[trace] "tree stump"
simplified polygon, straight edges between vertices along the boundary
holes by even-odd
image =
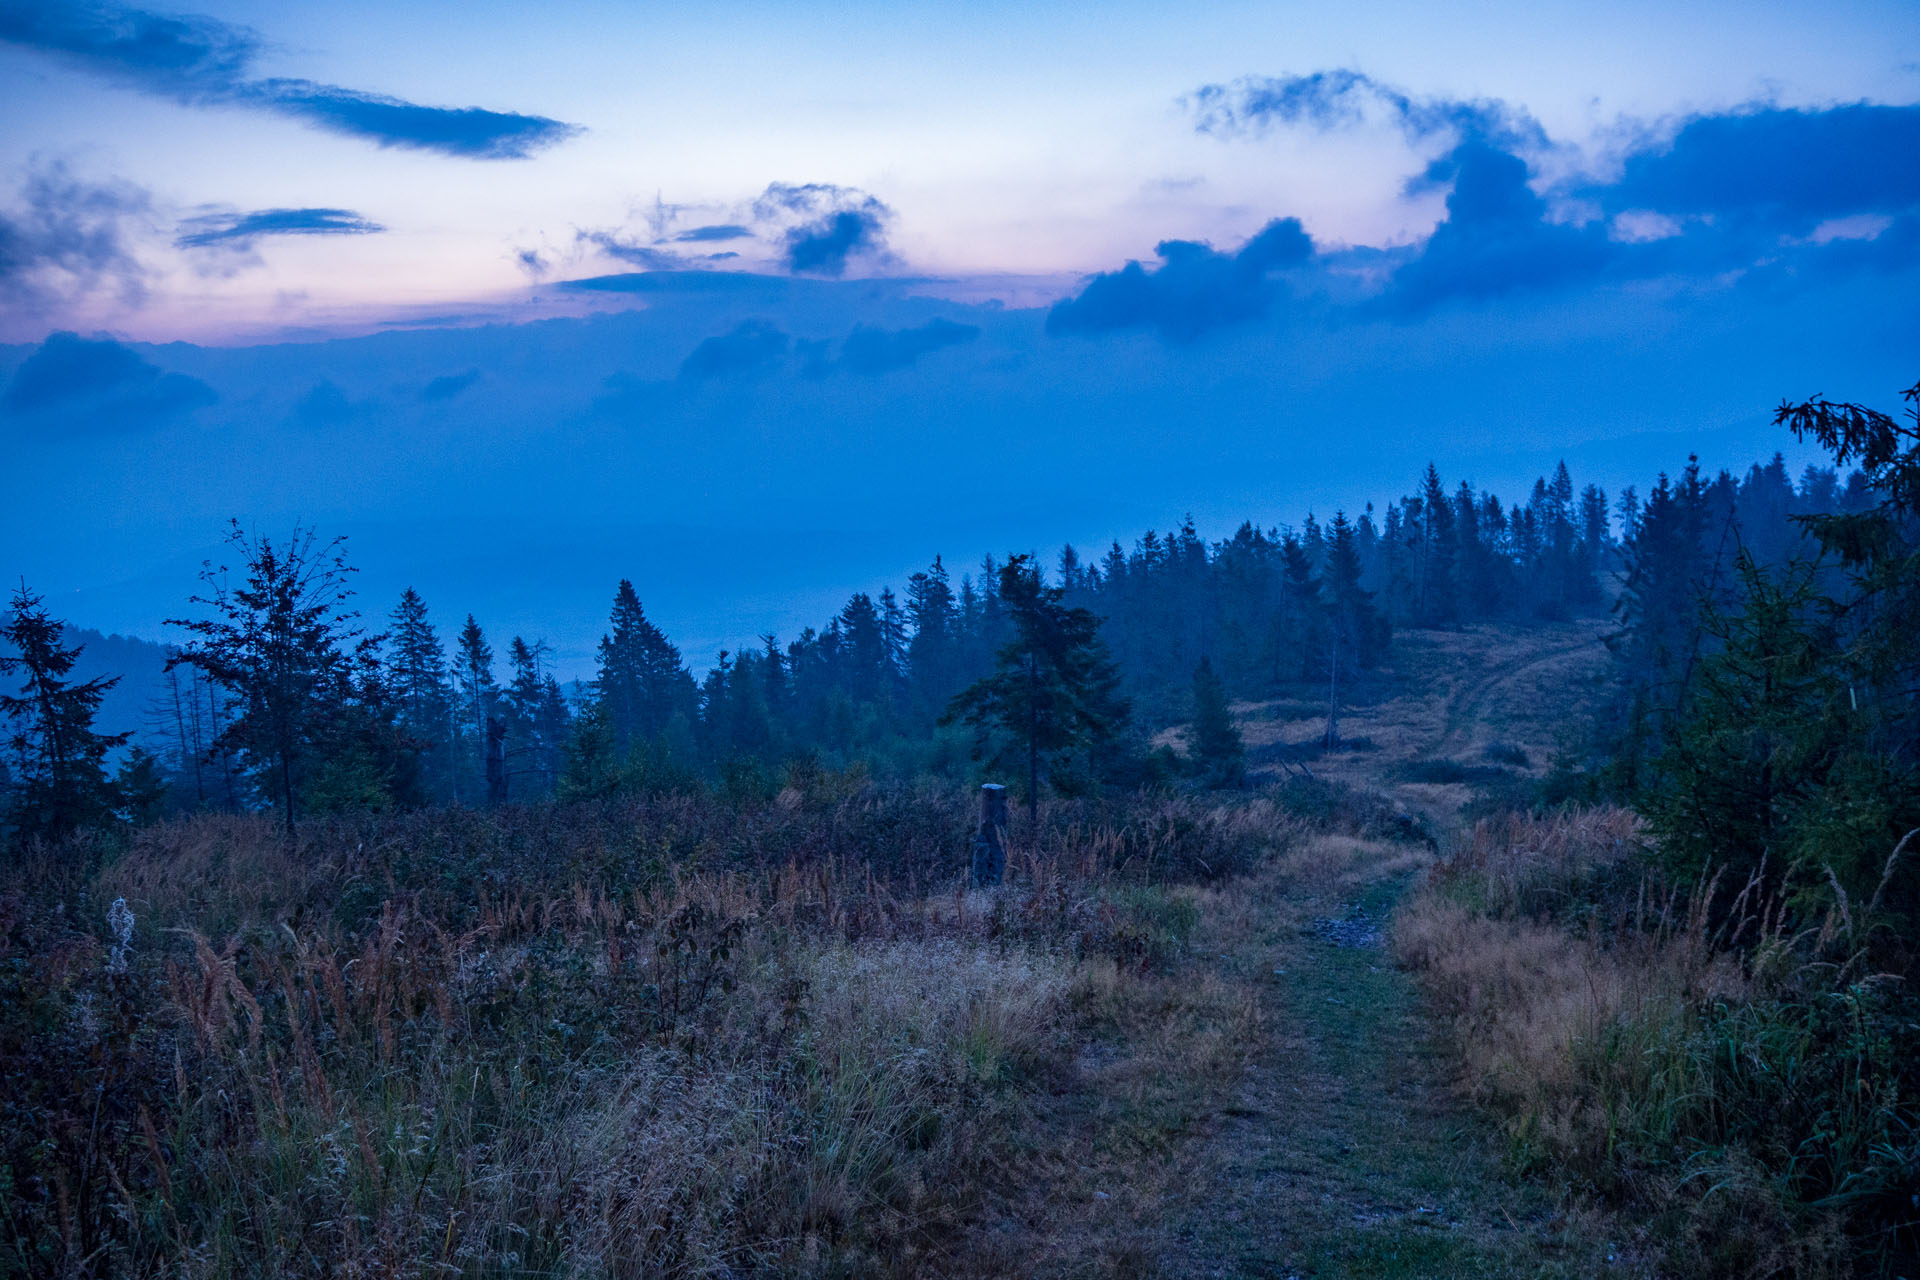
[[[978,887],[998,886],[1004,878],[1006,854],[1004,836],[1007,824],[1007,795],[1005,786],[990,783],[982,786],[980,793],[980,815],[972,851],[972,881]]]

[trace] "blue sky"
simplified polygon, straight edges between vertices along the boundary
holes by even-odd
[[[584,654],[613,577],[625,572],[692,654],[820,617],[835,596],[898,575],[928,557],[1136,533],[1193,511],[1210,531],[1392,497],[1430,456],[1451,474],[1514,491],[1563,453],[1611,489],[1700,452],[1730,466],[1777,447],[1764,420],[1779,398],[1820,392],[1885,402],[1920,373],[1920,9],[1910,4],[1260,5],[209,5],[180,9],[0,0],[0,450],[32,487],[0,516],[0,549],[89,623],[150,633],[228,514],[269,527],[307,518],[355,535],[371,593],[416,580],[444,613],[475,610]],[[488,570],[534,547],[578,567],[582,582]]]

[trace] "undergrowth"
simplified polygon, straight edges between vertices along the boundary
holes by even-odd
[[[39,850],[0,877],[0,1274],[34,1276],[617,1276],[852,1275],[933,1272],[1015,1138],[1028,1096],[1072,1058],[1075,1020],[1178,958],[1197,919],[1185,885],[1232,876],[1287,848],[1306,822],[1263,798],[1228,804],[1179,797],[1048,804],[1039,841],[1015,833],[1010,888],[988,895],[961,885],[973,798],[958,790],[827,781],[757,802],[681,797],[482,812],[450,810],[308,822],[290,844],[266,817],[204,817],[145,829],[122,851],[78,841]]]
[[[1443,1014],[1470,1094],[1503,1119],[1516,1159],[1636,1209],[1677,1274],[1710,1276],[1915,1275],[1920,1263],[1920,1005],[1903,975],[1874,971],[1870,904],[1839,904],[1822,918],[1805,920],[1753,883],[1730,887],[1711,877],[1684,886],[1662,882],[1637,819],[1626,810],[1602,808],[1553,816],[1490,818],[1470,829],[1402,914],[1395,945]]]

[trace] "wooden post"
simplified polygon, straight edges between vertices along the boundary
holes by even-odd
[[[1007,790],[1003,785],[989,783],[982,786],[980,794],[979,822],[973,843],[971,872],[974,884],[979,887],[989,887],[1002,883],[1005,867],[1005,846],[1004,835],[1007,823]]]
[[[488,715],[485,724],[486,731],[484,764],[489,806],[497,807],[505,803],[507,796],[507,779],[505,763],[505,745],[506,727],[500,719]]]

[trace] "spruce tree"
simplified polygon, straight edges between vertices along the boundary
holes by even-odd
[[[1239,787],[1245,778],[1245,747],[1232,714],[1225,686],[1216,674],[1209,658],[1203,657],[1194,672],[1192,689],[1193,707],[1187,735],[1189,753],[1200,775],[1211,788]]]
[[[611,615],[611,629],[598,646],[599,674],[594,684],[598,699],[607,712],[610,726],[621,751],[667,732],[677,721],[690,722],[696,714],[697,691],[678,650],[646,616],[630,580],[620,581]]]
[[[1375,666],[1385,648],[1388,628],[1371,603],[1371,594],[1361,587],[1362,570],[1351,526],[1343,512],[1338,512],[1329,529],[1324,603],[1327,637],[1328,718],[1323,740],[1328,749],[1339,746],[1338,717],[1343,698],[1343,680],[1350,683],[1359,668]]]
[[[958,685],[959,618],[956,599],[940,556],[936,556],[928,570],[913,574],[908,581],[905,611],[911,634],[906,647],[906,668],[914,695],[927,715],[944,706]]]
[[[474,616],[468,614],[456,644],[456,672],[460,695],[460,713],[471,736],[469,758],[478,764],[476,781],[483,787],[489,804],[499,804],[505,800],[505,726],[497,718],[500,691],[493,671],[494,654]]]
[[[1419,612],[1424,625],[1441,625],[1457,619],[1456,576],[1457,548],[1453,509],[1435,466],[1429,463],[1424,476],[1420,504],[1423,574]]]
[[[116,800],[104,768],[109,753],[127,741],[130,733],[100,734],[92,727],[103,695],[118,683],[118,676],[76,681],[70,677],[83,647],[62,644],[64,626],[22,582],[11,598],[11,617],[0,630],[7,647],[0,650],[0,675],[23,677],[17,693],[0,693],[0,721],[6,726],[5,819],[19,836],[56,838],[106,818]]]
[[[543,640],[530,643],[515,635],[509,645],[510,682],[500,698],[508,733],[508,756],[509,776],[528,776],[537,780],[537,790],[543,793],[551,790],[557,770],[558,750],[564,739],[551,737],[546,715],[549,679],[543,667],[549,648]]]
[[[427,792],[441,801],[457,798],[454,776],[457,765],[454,695],[449,680],[447,656],[422,596],[409,586],[389,617],[389,683],[398,705],[398,722],[420,751]]]
[[[1062,589],[1046,585],[1029,555],[1014,555],[998,569],[997,598],[1014,633],[998,653],[994,671],[954,697],[942,722],[964,721],[982,733],[975,752],[1003,766],[1017,762],[1024,767],[1030,832],[1037,834],[1037,807],[1043,762],[1057,782],[1074,752],[1093,749],[1117,737],[1129,711],[1116,691],[1118,676],[1099,638],[1100,620],[1085,608],[1065,606]]]

